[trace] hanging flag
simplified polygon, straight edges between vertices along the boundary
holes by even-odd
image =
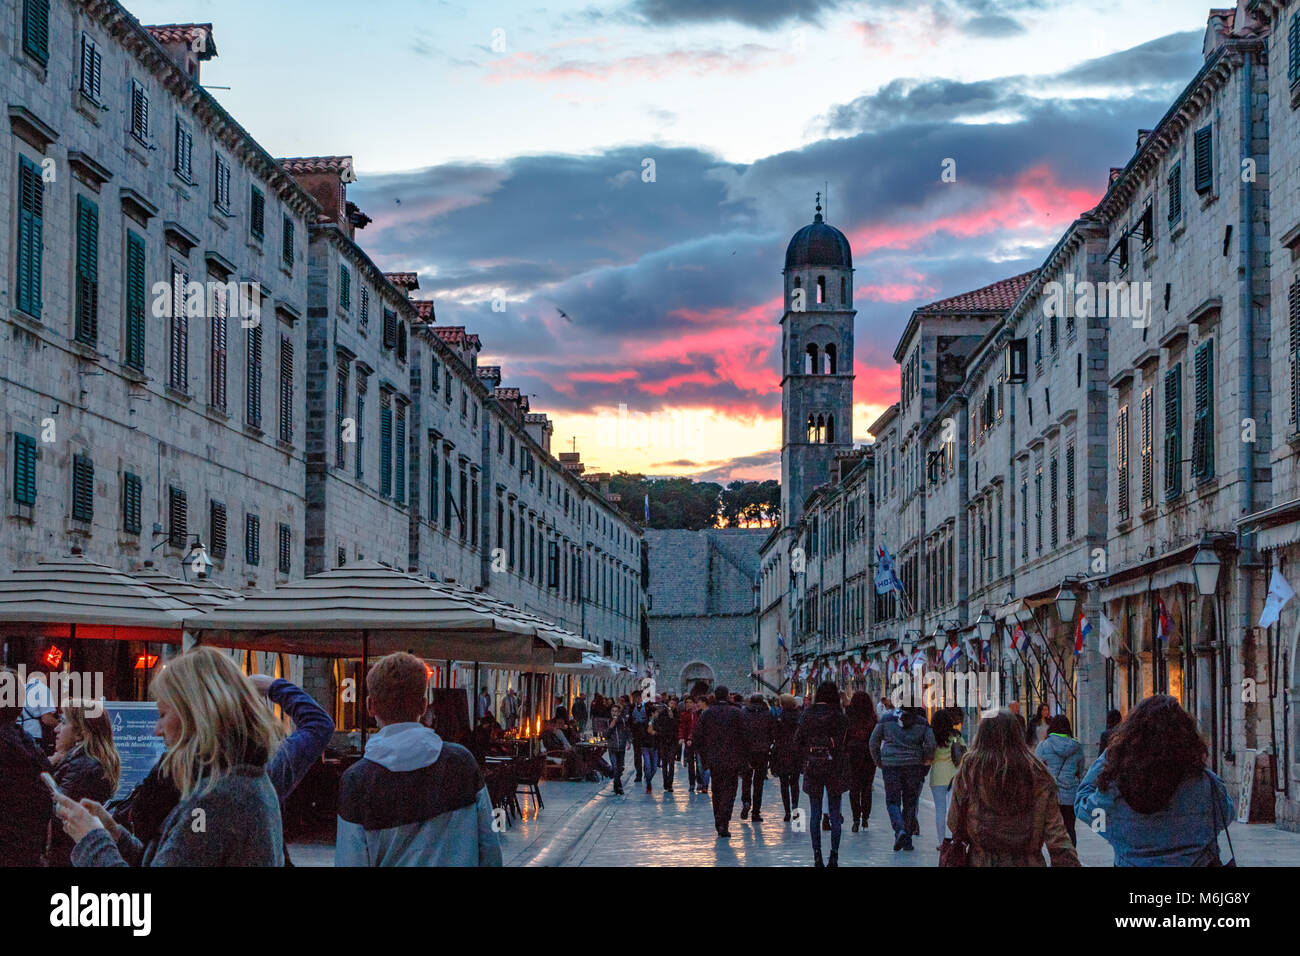
[[[1015,650],[1019,649],[1021,641],[1025,639],[1025,633],[1022,625],[1018,623],[1012,634],[1011,645],[1012,649]]]
[[[777,638],[778,646],[783,650],[788,650],[784,641],[783,636],[779,630],[777,634]]]
[[[1172,630],[1172,622],[1170,616],[1162,598],[1157,597],[1158,619],[1158,639],[1162,642],[1167,642],[1171,636]]]
[[[893,560],[886,547],[883,543],[878,548],[878,567],[875,579],[876,593],[882,595],[894,591],[901,593],[904,589],[901,581],[896,573]]]
[[[1091,625],[1084,614],[1080,614],[1076,624],[1076,631],[1074,645],[1074,652],[1076,656],[1081,653],[1088,635],[1092,630]]]
[[[1104,612],[1100,616],[1100,626],[1099,651],[1102,657],[1108,659],[1114,657],[1114,645],[1115,627]]]
[[[960,658],[963,652],[961,647],[956,641],[945,647],[942,655],[943,667],[948,668]]]
[[[913,655],[909,662],[909,669],[914,671],[919,668],[922,669],[928,664],[928,660],[927,656],[923,650],[918,649]]]
[[[647,525],[650,521],[650,507],[648,491],[644,497],[644,520]]]
[[[1258,623],[1258,627],[1268,627],[1277,622],[1282,608],[1291,600],[1295,592],[1279,569],[1273,569],[1265,604]]]

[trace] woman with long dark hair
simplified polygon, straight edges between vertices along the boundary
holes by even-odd
[[[848,729],[846,742],[848,761],[848,783],[853,833],[867,827],[872,805],[873,788],[876,766],[870,750],[870,739],[877,722],[875,707],[870,694],[865,691],[858,691],[853,695],[847,711]]]
[[[871,756],[881,768],[884,779],[886,802],[895,837],[894,850],[913,850],[912,836],[919,833],[917,810],[920,794],[936,749],[934,734],[926,719],[924,707],[904,707],[888,714],[877,723],[870,739]]]
[[[1098,831],[1113,847],[1116,866],[1214,866],[1220,864],[1218,832],[1226,831],[1233,814],[1233,804],[1221,779],[1207,768],[1208,750],[1192,718],[1172,696],[1158,695],[1145,699],[1132,709],[1081,782],[1074,805],[1076,815],[1090,821],[1096,813],[1103,813],[1106,825]]]
[[[1048,734],[1048,724],[1052,716],[1050,706],[1045,702],[1039,705],[1034,716],[1030,721],[1026,730],[1026,743],[1032,749],[1045,739]]]
[[[1040,761],[1029,751],[1018,717],[1005,709],[980,721],[972,746],[962,759],[953,782],[947,824],[955,840],[969,843],[968,860],[970,866],[1044,866],[1042,851],[1046,845],[1053,866],[1080,866],[1079,859],[1064,827],[1057,802],[1057,784]]]
[[[800,712],[795,698],[787,693],[780,696],[779,701],[781,710],[776,719],[771,759],[771,771],[778,777],[784,809],[784,821],[790,821],[792,810],[797,810],[799,778],[802,767],[802,756],[795,743],[800,720]]]
[[[848,770],[845,739],[849,723],[841,709],[838,690],[834,681],[825,681],[818,688],[812,705],[805,710],[796,733],[796,748],[803,756],[803,790],[810,797],[811,812],[810,831],[816,867],[838,867],[838,851],[842,830],[842,798]],[[821,822],[824,794],[830,820],[831,850],[828,863],[823,862],[821,836]]]

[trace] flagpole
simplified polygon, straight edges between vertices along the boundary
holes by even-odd
[[[1035,627],[1043,641],[1044,646],[1049,656],[1057,666],[1059,671],[1063,674],[1065,669],[1063,659],[1057,657],[1052,651],[1050,643],[1038,623],[1036,615],[1031,611],[1031,615]],[[1072,699],[1077,699],[1072,687],[1067,684],[1065,685]]]

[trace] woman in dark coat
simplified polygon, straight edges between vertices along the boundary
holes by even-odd
[[[88,798],[99,803],[105,803],[116,791],[122,762],[113,742],[111,723],[101,706],[99,714],[92,717],[79,702],[70,702],[62,708],[56,732],[56,746],[53,776],[61,791],[75,801]],[[59,827],[53,827],[48,857],[49,866],[67,867],[72,865],[71,856],[74,843]]]
[[[816,867],[838,867],[838,850],[842,829],[842,797],[847,784],[848,768],[846,740],[848,721],[841,708],[838,689],[834,682],[826,681],[819,686],[812,705],[803,713],[796,736],[796,747],[803,756],[803,790],[810,796],[811,812],[810,830]],[[831,849],[828,863],[823,862],[821,846],[821,821],[824,793],[830,819]]]
[[[774,739],[771,754],[771,770],[779,779],[782,799],[785,811],[784,820],[790,822],[792,810],[797,809],[799,778],[802,767],[802,755],[796,746],[795,739],[800,719],[800,715],[795,698],[787,693],[780,696],[780,712],[776,720]]]
[[[867,827],[872,805],[873,788],[876,766],[870,751],[870,739],[877,722],[875,707],[870,694],[864,691],[857,691],[850,702],[847,714],[848,721],[847,750],[849,775],[848,780],[851,813],[853,818],[852,831],[856,833],[861,828]]]

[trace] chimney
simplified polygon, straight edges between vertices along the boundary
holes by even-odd
[[[1232,37],[1236,12],[1235,8],[1230,9],[1211,9],[1207,21],[1207,25],[1203,43],[1203,56],[1206,61]]]
[[[549,454],[550,450],[550,441],[554,428],[546,413],[525,413],[524,418],[525,428],[530,437]]]
[[[356,180],[351,156],[328,156],[323,157],[302,157],[279,159],[280,165],[296,179],[301,187],[313,197],[322,207],[321,222],[336,222],[351,238],[355,239],[355,231],[369,223],[370,219],[358,210],[354,203],[346,199],[346,185]]]
[[[579,476],[581,476],[585,470],[585,466],[580,459],[580,453],[575,451],[569,452],[562,452],[558,455],[561,466],[566,472]]]
[[[200,63],[218,56],[212,33],[212,24],[179,24],[148,25],[144,27],[174,63],[189,75],[196,83],[200,82]]]

